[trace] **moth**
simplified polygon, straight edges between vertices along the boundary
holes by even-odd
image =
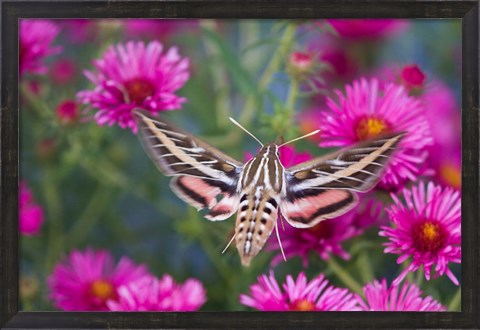
[[[279,145],[272,143],[262,145],[261,150],[250,160],[245,163],[236,160],[185,131],[154,117],[144,111],[135,111],[141,141],[147,153],[162,173],[173,177],[169,185],[177,196],[198,210],[206,210],[205,218],[212,221],[220,221],[228,218],[236,212],[235,232],[228,246],[234,239],[243,265],[248,266],[253,258],[260,252],[275,226],[278,234],[277,218],[280,212],[289,224],[297,228],[308,228],[314,226],[323,220],[338,217],[353,208],[358,200],[357,193],[363,193],[371,190],[381,178],[382,173],[388,160],[400,142],[404,133],[385,135],[285,169],[279,159]],[[235,123],[256,139],[253,135],[231,119]]]

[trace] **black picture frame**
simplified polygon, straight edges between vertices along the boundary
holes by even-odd
[[[479,219],[479,30],[480,0],[459,1],[425,0],[418,1],[406,0],[377,1],[365,0],[311,0],[289,1],[251,0],[115,1],[15,1],[2,0],[1,5],[1,41],[2,53],[1,66],[0,189],[1,194],[0,203],[1,220],[0,225],[0,325],[4,328],[241,328],[392,328],[480,328],[480,302],[479,278],[480,272]],[[18,80],[18,18],[104,18],[157,18],[162,17],[203,18],[287,18],[291,19],[334,18],[462,18],[462,261],[462,293],[461,312],[332,312],[326,313],[304,312],[195,312],[191,313],[117,312],[19,312],[18,286],[19,282],[18,188],[19,159]]]

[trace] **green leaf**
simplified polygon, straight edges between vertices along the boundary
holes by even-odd
[[[255,94],[257,89],[255,82],[239,60],[239,56],[237,56],[236,52],[221,38],[214,32],[206,28],[202,28],[202,30],[205,35],[218,49],[223,60],[225,65],[238,89],[240,89],[243,94],[247,95],[251,94]]]

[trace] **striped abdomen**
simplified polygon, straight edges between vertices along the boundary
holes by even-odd
[[[251,259],[257,255],[262,249],[275,226],[278,213],[278,200],[284,187],[284,169],[278,158],[278,147],[272,143],[263,147],[258,154],[245,165],[240,181],[242,196],[240,202],[236,220],[235,235],[236,244],[243,265],[249,265]]]
[[[242,264],[248,266],[252,258],[256,256],[262,249],[271,233],[274,228],[277,219],[278,211],[278,204],[261,185],[247,194],[243,195],[239,207],[236,220],[235,233],[235,239],[237,248],[240,255]]]

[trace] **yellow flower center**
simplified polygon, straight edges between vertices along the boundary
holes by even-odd
[[[142,103],[147,97],[152,96],[155,92],[155,87],[152,82],[147,79],[141,78],[135,78],[125,82],[124,85],[127,91],[130,101],[137,103]]]
[[[460,168],[459,168],[453,164],[447,162],[441,165],[439,172],[441,178],[445,183],[454,188],[459,189],[461,188],[461,172]]]
[[[372,117],[367,117],[360,120],[357,125],[356,130],[357,138],[360,140],[365,140],[370,139],[379,135],[382,133],[389,131],[389,126],[383,119]]]
[[[90,290],[92,295],[98,298],[102,301],[105,302],[110,299],[114,299],[116,296],[116,292],[113,285],[109,282],[105,280],[95,280],[91,285],[91,286]]]
[[[316,309],[314,304],[311,302],[305,299],[300,299],[302,300],[298,300],[290,304],[290,310],[295,311],[313,311]]]
[[[413,227],[413,236],[414,244],[417,249],[422,252],[436,252],[444,246],[446,238],[446,233],[442,226],[436,221],[427,220],[420,222]]]

